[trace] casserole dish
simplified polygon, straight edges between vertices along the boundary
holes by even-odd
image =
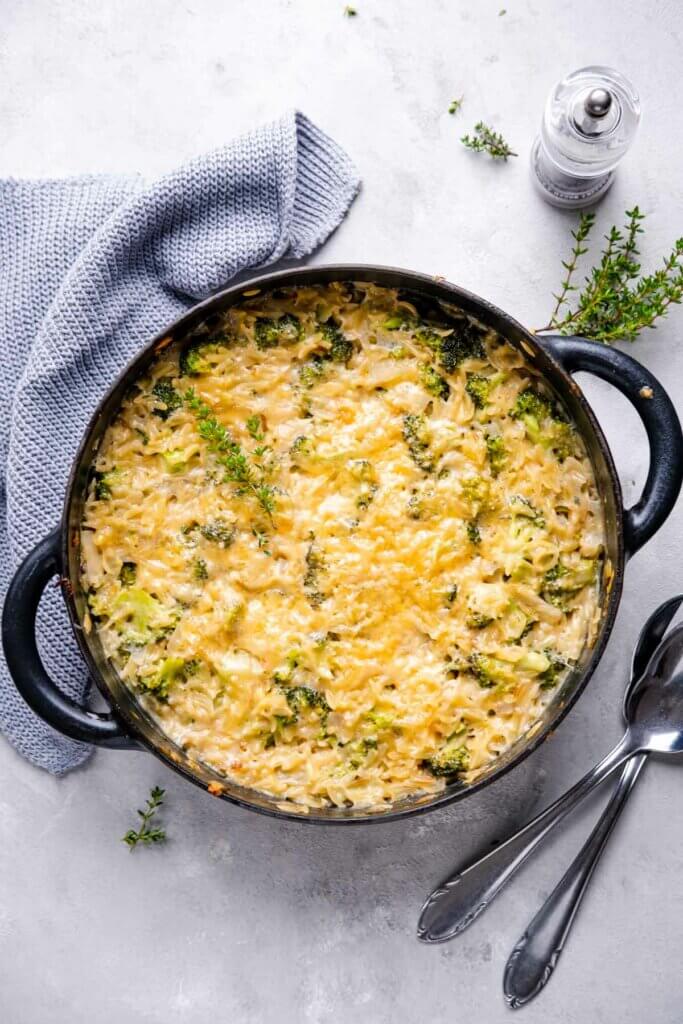
[[[27,702],[55,728],[79,740],[113,746],[144,746],[191,780],[241,805],[276,815],[323,822],[352,822],[381,820],[425,810],[468,795],[515,765],[546,737],[577,698],[595,668],[611,630],[620,597],[625,560],[653,534],[669,513],[680,490],[683,446],[680,425],[671,402],[655,380],[630,357],[604,346],[576,338],[545,338],[542,342],[489,303],[444,282],[399,270],[372,267],[340,266],[274,273],[228,289],[198,305],[151,342],[125,370],[96,411],[77,454],[69,480],[61,527],[46,537],[20,566],[8,591],[3,617],[3,639],[8,665],[17,686]],[[88,601],[81,584],[80,527],[88,484],[100,441],[131,385],[167,345],[186,336],[203,321],[241,301],[245,295],[292,287],[354,280],[397,289],[411,301],[453,305],[503,337],[546,379],[566,408],[581,435],[590,459],[601,501],[606,532],[605,555],[611,570],[602,588],[599,623],[594,645],[587,647],[534,727],[466,785],[454,781],[439,793],[409,797],[379,810],[356,807],[307,808],[229,781],[173,743],[124,684],[105,655],[97,632],[84,631]],[[114,709],[107,715],[87,711],[68,701],[48,678],[38,658],[33,625],[41,590],[55,571],[62,576],[69,614],[82,652],[101,693]],[[641,500],[629,511],[622,510],[621,492],[611,456],[597,422],[570,372],[585,369],[614,384],[632,402],[644,423],[651,449],[650,471]]]

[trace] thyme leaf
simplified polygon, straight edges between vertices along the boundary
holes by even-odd
[[[643,233],[642,222],[645,216],[637,205],[625,213],[626,221],[622,231],[613,225],[605,237],[599,260],[584,279],[583,286],[579,287],[574,283],[579,259],[589,251],[587,241],[595,222],[595,214],[582,214],[577,227],[571,232],[574,241],[569,258],[561,262],[565,272],[549,323],[538,331],[554,330],[562,334],[578,334],[607,344],[619,339],[633,341],[644,328],[655,328],[656,321],[667,315],[670,304],[680,304],[683,300],[683,238],[677,238],[669,255],[665,256],[661,268],[648,275],[641,274],[637,236]]]
[[[139,830],[129,829],[121,840],[128,845],[131,852],[139,844],[147,846],[165,841],[167,837],[165,830],[150,824],[156,813],[163,803],[165,791],[156,785],[151,791],[144,810],[138,808],[137,813],[142,821]]]
[[[461,137],[462,144],[475,152],[487,152],[493,159],[502,159],[506,161],[508,157],[517,155],[504,140],[501,134],[495,132],[483,122],[479,121],[475,126],[472,135],[466,134]]]
[[[216,455],[219,463],[225,470],[227,480],[238,485],[238,494],[248,493],[252,495],[271,522],[276,505],[274,488],[265,481],[266,471],[262,466],[255,467],[251,465],[246,454],[227,429],[215,417],[210,407],[197,396],[194,388],[188,388],[183,397],[188,406],[195,413],[199,435],[206,441],[209,451]]]

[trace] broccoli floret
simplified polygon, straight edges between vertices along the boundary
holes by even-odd
[[[112,488],[117,480],[118,472],[115,468],[106,472],[94,471],[93,478],[95,482],[94,492],[96,500],[109,500],[112,496]]]
[[[356,500],[356,507],[362,510],[367,509],[373,500],[378,488],[375,471],[371,461],[364,459],[352,460],[348,465],[348,470],[353,480],[360,484],[360,492]]]
[[[160,453],[162,457],[166,471],[172,474],[178,474],[182,473],[187,469],[188,461],[185,449],[171,449]]]
[[[540,674],[540,688],[543,690],[554,688],[563,674],[570,666],[569,662],[550,649],[544,648],[544,654],[549,662],[548,668]]]
[[[551,418],[553,414],[553,407],[551,401],[535,389],[531,385],[518,394],[514,407],[510,414],[513,418],[520,419],[526,424],[528,418],[534,430],[539,430],[541,422],[547,418]]]
[[[369,712],[365,717],[367,721],[373,725],[377,730],[382,731],[390,730],[395,728],[395,717],[394,713],[374,711]]]
[[[321,357],[317,355],[313,355],[309,361],[301,365],[298,370],[298,374],[301,385],[305,388],[309,389],[322,379],[325,373],[325,366]]]
[[[314,448],[312,440],[305,435],[299,435],[294,441],[290,448],[290,459],[293,466],[299,469],[304,468],[306,464],[311,458],[314,452]]]
[[[143,690],[164,701],[168,696],[169,690],[175,683],[187,681],[188,677],[196,673],[200,666],[200,662],[196,658],[189,661],[174,657],[169,657],[164,660],[156,673],[148,677],[139,678],[139,682]]]
[[[420,470],[428,474],[434,470],[434,464],[429,452],[431,437],[424,415],[412,414],[405,414],[403,421],[402,437],[407,445],[411,457]]]
[[[378,740],[374,737],[366,737],[356,741],[345,745],[346,747],[345,753],[349,755],[348,767],[352,769],[356,769],[360,767],[371,750],[376,750],[378,746]]]
[[[440,375],[432,365],[426,363],[421,365],[420,370],[420,377],[422,385],[428,393],[443,400],[447,400],[450,394],[450,386],[446,380]]]
[[[205,341],[195,340],[189,342],[183,349],[180,354],[179,361],[179,368],[181,376],[198,376],[208,372],[211,368],[210,364],[205,357],[207,352],[214,352],[218,350],[218,345]]]
[[[494,617],[479,611],[470,609],[466,620],[466,624],[469,628],[481,630],[493,623]]]
[[[487,456],[492,474],[496,478],[504,467],[507,460],[507,455],[502,436],[498,435],[490,435],[486,434],[485,439]]]
[[[319,575],[325,572],[325,562],[323,557],[317,549],[314,534],[310,535],[310,543],[305,556],[305,563],[306,567],[303,580],[303,588],[307,599],[313,608],[319,607],[328,596],[319,589]]]
[[[206,561],[201,558],[194,559],[192,574],[195,581],[201,582],[207,580],[209,575]]]
[[[421,325],[415,332],[414,336],[417,341],[429,348],[435,353],[440,354],[443,337],[439,332],[426,325]]]
[[[441,338],[438,349],[442,367],[451,374],[464,361],[470,359],[484,359],[486,355],[481,335],[480,329],[468,322],[464,322],[451,333]]]
[[[513,495],[509,501],[509,505],[512,511],[513,516],[525,518],[535,526],[541,529],[545,528],[545,519],[543,515],[533,504],[529,499],[521,495]]]
[[[518,396],[510,415],[513,419],[518,419],[524,424],[527,436],[534,442],[552,451],[561,463],[574,452],[575,446],[574,431],[554,402],[531,387],[527,387]]]
[[[582,559],[576,566],[570,569],[564,566],[559,562],[546,572],[544,579],[544,594],[561,599],[565,597],[570,597],[579,592],[582,588],[595,582],[597,574],[597,559]]]
[[[491,376],[475,373],[468,373],[465,389],[477,409],[483,409],[489,402],[491,392],[501,381],[502,375],[498,374]]]
[[[140,587],[127,587],[119,592],[112,605],[112,611],[116,616],[117,625],[121,624],[121,631],[131,643],[143,645],[154,639],[163,637],[173,630],[177,622],[177,616],[164,607],[156,598]]]
[[[416,318],[402,311],[397,314],[388,318],[383,322],[382,326],[384,330],[392,331],[397,330],[408,330],[413,329],[417,323]]]
[[[235,525],[220,518],[218,518],[203,525],[199,526],[199,532],[205,539],[225,549],[229,548],[235,539],[236,531]]]
[[[328,714],[332,710],[323,692],[306,685],[288,686],[296,663],[284,673],[275,673],[274,680],[282,691],[292,713],[288,715],[274,714],[274,729],[266,736],[265,743],[266,750],[275,745],[281,737],[282,729],[288,726],[295,725],[299,720],[300,713],[308,708],[319,714],[322,727],[322,735],[326,735],[326,725]]]
[[[304,708],[311,708],[320,711],[323,715],[327,715],[331,710],[329,703],[323,693],[309,686],[303,685],[291,686],[284,691],[288,705],[296,715]]]
[[[420,761],[420,766],[436,777],[455,777],[467,770],[469,759],[469,753],[461,739],[455,739],[446,743],[444,747],[433,755]]]
[[[175,409],[182,407],[182,399],[180,395],[173,386],[173,378],[168,377],[166,378],[160,378],[154,385],[152,389],[152,395],[163,407],[154,409],[152,413],[165,421]]]
[[[467,535],[469,542],[475,546],[481,544],[481,533],[480,528],[476,521],[472,520],[467,523],[466,528]]]
[[[576,450],[576,440],[573,428],[569,423],[562,421],[554,421],[551,426],[545,433],[541,442],[552,451],[560,463],[564,462],[566,458],[572,456]]]
[[[257,347],[263,350],[276,347],[280,344],[289,345],[298,342],[302,336],[302,326],[298,317],[291,313],[287,313],[276,319],[269,317],[260,317],[256,319],[255,328],[255,338]]]
[[[379,486],[373,483],[362,485],[360,493],[356,500],[356,507],[360,510],[366,510],[373,501]]]
[[[408,517],[414,520],[421,520],[425,513],[423,498],[420,494],[412,493],[406,504],[406,510]]]
[[[135,562],[129,561],[123,561],[119,574],[119,581],[123,587],[129,587],[135,585],[137,574],[137,566]]]
[[[276,683],[280,686],[290,683],[293,677],[295,669],[299,666],[301,656],[300,651],[295,649],[287,653],[287,664],[285,668],[279,669],[274,673],[273,678]]]
[[[485,477],[480,475],[472,475],[462,479],[460,485],[462,498],[468,505],[474,517],[489,506],[491,497],[491,489],[489,480]]]
[[[563,577],[568,574],[568,570],[558,561],[554,566],[545,573],[544,581],[547,585],[554,584]]]
[[[542,676],[550,667],[549,658],[544,654],[528,649],[516,662],[512,663],[481,652],[474,652],[468,659],[470,670],[483,688],[490,688],[498,684],[506,685],[515,683],[520,673]]]
[[[482,688],[491,688],[500,683],[508,683],[511,678],[510,665],[491,656],[476,651],[468,659],[470,670]]]
[[[334,321],[330,319],[326,323],[319,325],[318,329],[325,340],[329,343],[330,347],[327,353],[327,358],[339,363],[348,363],[352,355],[354,350],[352,342],[346,338],[340,328]]]

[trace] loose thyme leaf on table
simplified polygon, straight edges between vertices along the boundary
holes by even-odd
[[[670,254],[664,257],[662,267],[649,275],[642,275],[636,236],[643,233],[641,225],[645,215],[636,206],[625,214],[627,219],[623,232],[613,225],[606,237],[599,261],[585,278],[582,288],[574,284],[579,259],[589,251],[586,243],[595,222],[595,214],[582,213],[577,227],[572,233],[574,242],[569,259],[561,262],[566,271],[549,323],[541,331],[553,330],[563,334],[577,334],[606,343],[622,339],[633,341],[644,328],[655,328],[655,321],[667,315],[669,305],[683,302],[683,238],[677,239]],[[573,309],[570,295],[575,291],[576,296]]]
[[[344,9],[344,15],[347,17],[354,17],[357,15],[357,11],[353,6],[347,5]]]
[[[147,846],[165,841],[167,837],[164,829],[149,824],[162,804],[165,790],[157,786],[152,789],[144,810],[138,808],[137,812],[142,821],[139,830],[131,829],[121,839],[126,843],[131,851],[140,843]]]
[[[495,132],[488,125],[481,121],[476,124],[472,135],[466,134],[461,137],[462,144],[476,152],[487,152],[492,158],[507,160],[508,157],[517,155],[504,140],[501,134]]]
[[[458,113],[461,109],[464,98],[464,94],[457,99],[453,99],[450,104],[448,108],[448,113],[452,115]]]

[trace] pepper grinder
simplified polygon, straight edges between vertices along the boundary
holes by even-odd
[[[558,207],[577,209],[594,204],[606,193],[613,181],[615,169],[634,140],[640,118],[640,100],[632,84],[615,69],[603,66],[589,66],[573,72],[556,85],[548,98],[543,115],[540,134],[535,140],[531,153],[532,178],[545,200]]]

